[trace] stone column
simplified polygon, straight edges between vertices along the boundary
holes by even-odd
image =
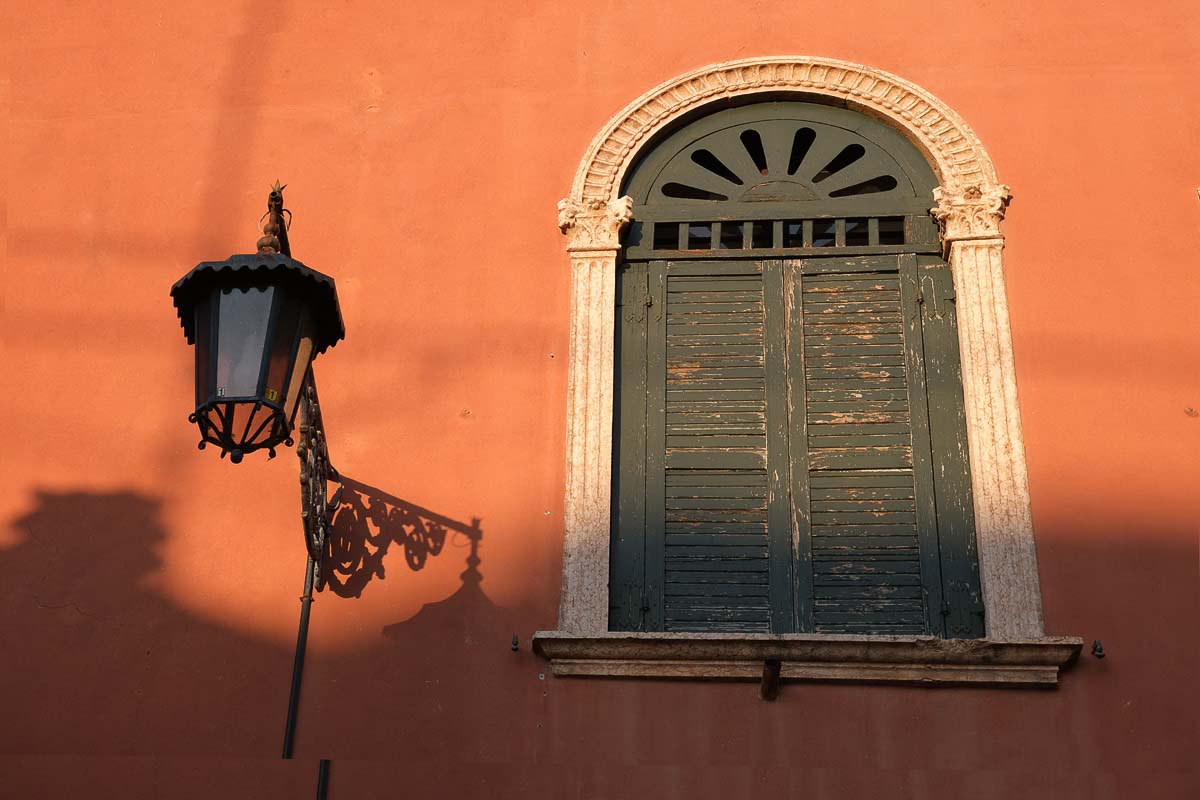
[[[935,192],[936,207],[931,211],[942,227],[955,287],[967,429],[980,569],[988,638],[998,640],[1033,639],[1044,636],[1043,619],[1024,450],[1002,261],[1003,239],[999,226],[1011,197],[1007,185],[938,188]]]
[[[610,201],[565,199],[559,203],[559,228],[567,235],[572,274],[572,287],[568,377],[564,567],[559,623],[560,631],[582,634],[602,633],[608,630],[608,573],[610,538],[616,256],[619,250],[619,232],[632,215],[632,199],[625,197]]]

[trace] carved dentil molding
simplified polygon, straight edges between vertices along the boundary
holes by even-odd
[[[567,248],[568,252],[589,251],[616,251],[620,248],[619,236],[622,228],[632,217],[632,198],[622,197],[608,201],[596,199],[581,202],[571,198],[562,199],[558,204],[558,227],[568,238]]]
[[[929,157],[942,185],[952,189],[969,186],[993,186],[997,181],[993,164],[975,134],[956,112],[928,92],[890,73],[845,61],[810,57],[770,57],[724,62],[696,70],[662,84],[641,97],[614,116],[591,143],[573,183],[571,198],[579,203],[615,198],[623,177],[641,146],[684,114],[705,103],[756,93],[790,91],[834,98],[853,109],[884,120],[898,128]]]
[[[935,207],[931,209],[931,214],[937,221],[941,229],[943,241],[1001,238],[1000,223],[1011,200],[1011,192],[1007,185],[995,184],[990,186],[970,185],[958,189],[934,188]]]

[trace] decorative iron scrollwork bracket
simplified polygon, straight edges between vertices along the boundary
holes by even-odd
[[[339,474],[330,461],[315,382],[311,370],[305,378],[299,403],[299,441],[297,452],[300,462],[301,512],[306,549],[311,560],[313,586],[319,592],[325,587],[326,577],[322,569],[327,559],[332,512],[339,507],[343,488]],[[328,495],[328,485],[331,481],[337,484],[332,496]]]

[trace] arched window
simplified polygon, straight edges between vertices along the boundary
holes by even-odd
[[[984,634],[953,290],[930,209],[937,180],[924,158],[902,135],[855,111],[807,102],[762,102],[710,113],[666,135],[630,168],[622,192],[634,201],[618,269],[609,622],[611,630],[903,634],[976,639]]]
[[[571,267],[563,590],[557,630],[535,633],[534,645],[559,675],[768,676],[823,679],[1051,684],[1080,651],[1080,638],[1045,637],[1004,279],[1002,220],[1010,197],[976,134],[954,110],[923,89],[882,70],[822,57],[771,56],[713,64],[667,80],[620,110],[594,137],[557,212]]]

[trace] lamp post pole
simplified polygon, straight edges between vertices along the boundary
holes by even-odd
[[[341,480],[330,461],[311,364],[315,357],[344,338],[345,332],[333,278],[292,259],[288,231],[291,214],[284,206],[283,186],[276,182],[271,188],[256,254],[235,254],[222,261],[201,262],[172,286],[171,295],[188,343],[195,345],[196,405],[188,420],[199,426],[201,449],[213,444],[236,465],[247,454],[262,450],[274,458],[277,445],[299,443],[302,527],[307,553],[299,624],[281,757],[292,758],[313,594],[324,588],[331,514],[340,505]],[[329,764],[322,759],[318,780],[318,797],[324,796]],[[337,484],[333,496],[328,496],[330,482]]]
[[[314,379],[311,372],[305,378],[299,411],[300,418],[298,426],[300,435],[297,451],[300,464],[301,512],[307,556],[302,594],[300,598],[301,609],[283,744],[282,757],[287,760],[292,757],[294,738],[314,588],[318,591],[324,588],[325,580],[322,569],[330,519],[329,508],[337,509],[342,489],[340,478],[330,462]],[[330,478],[339,482],[334,496],[327,500],[326,489]]]
[[[310,366],[304,378],[299,399],[299,440],[297,450],[300,465],[301,513],[307,555],[300,614],[282,751],[282,759],[292,758],[314,588],[320,592],[325,582],[321,570],[330,520],[329,508],[337,509],[342,489],[338,474],[330,462],[314,377]],[[262,238],[258,241],[258,252],[265,255],[275,252],[291,257],[282,191],[284,187],[276,182],[269,197]],[[327,500],[327,486],[330,479],[339,480],[333,499]],[[322,759],[321,776],[327,776],[328,764]]]

